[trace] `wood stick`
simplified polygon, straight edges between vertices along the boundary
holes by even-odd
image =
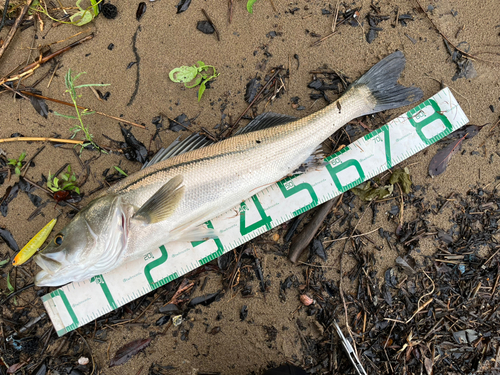
[[[217,29],[209,16],[206,11],[202,8],[201,10],[204,15],[205,16],[207,20],[211,25],[214,29],[216,36],[217,40],[220,41],[220,38],[219,33]]]
[[[300,233],[293,238],[290,248],[289,255],[289,259],[294,263],[296,263],[306,248],[315,236],[319,228],[334,205],[338,202],[339,198],[336,198],[324,203],[317,208],[313,218]]]
[[[44,63],[61,54],[86,41],[90,40],[94,37],[93,33],[71,44],[40,59],[26,66],[19,71],[18,74],[21,74],[34,68],[39,65],[44,64]]]
[[[33,71],[40,67],[41,65],[55,57],[84,42],[93,38],[94,34],[90,34],[90,35],[75,42],[70,45],[59,50],[28,65],[18,71],[15,75],[11,75],[16,69],[0,79],[0,84],[11,81],[15,81],[25,77],[33,73]]]
[[[45,141],[59,143],[78,144],[82,144],[85,142],[84,141],[68,139],[64,139],[45,137],[14,137],[12,138],[8,138],[0,139],[0,143],[15,142],[24,141],[28,142],[35,141]]]
[[[29,8],[30,7],[33,0],[27,0],[27,2],[25,5],[22,9],[20,14],[16,20],[14,24],[10,30],[3,45],[0,48],[0,60],[1,58],[13,39],[14,36],[19,28],[20,25]]]
[[[80,109],[94,112],[96,114],[132,125],[140,128],[145,129],[145,126],[117,117],[106,114],[86,107],[76,105],[78,109]],[[33,96],[38,98],[43,99],[50,101],[68,106],[74,107],[74,104],[56,99],[47,97],[42,95],[35,94],[28,91],[20,91],[21,93],[29,96]]]

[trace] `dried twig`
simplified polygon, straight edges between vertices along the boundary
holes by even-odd
[[[13,38],[20,26],[22,21],[28,10],[33,0],[27,0],[27,2],[22,9],[20,14],[9,32],[5,40],[3,45],[0,48],[0,60],[1,58],[13,39]],[[5,11],[4,14],[5,16]]]
[[[333,34],[335,32],[337,20],[338,18],[339,8],[340,4],[340,0],[337,0],[335,15],[333,21],[331,29],[331,33]]]
[[[202,13],[203,13],[207,20],[214,29],[216,34],[217,40],[220,41],[220,36],[218,31],[215,25],[207,13],[204,9],[201,9]]]
[[[5,24],[6,16],[8,11],[9,5],[9,1],[11,0],[5,0],[4,9],[3,8],[2,18],[0,22],[0,32]]]
[[[109,118],[138,127],[144,129],[146,129],[144,125],[139,124],[117,117],[100,112],[86,107],[81,106],[77,106],[78,109],[80,109],[93,112],[96,114]],[[31,96],[61,104],[72,107],[74,107],[74,104],[56,99],[37,94],[29,92],[30,91],[20,91],[21,93],[26,95]]]
[[[10,74],[0,79],[0,84],[11,81],[15,81],[30,75],[39,67],[46,62],[78,45],[93,38],[94,34],[91,34],[55,52],[44,57],[42,57],[38,60],[26,66],[17,72],[18,73],[10,77]]]
[[[68,139],[64,139],[45,137],[14,137],[12,138],[8,138],[0,139],[0,143],[15,142],[23,141],[27,142],[38,141],[43,141],[59,143],[78,144],[82,144],[85,142],[84,141]]]
[[[227,133],[226,138],[231,136],[232,133],[241,119],[248,111],[260,97],[262,94],[267,88],[274,80],[281,70],[281,68],[276,68],[276,70],[274,73],[266,83],[257,94],[250,104],[247,107],[240,115],[230,128],[229,128],[225,130],[229,130],[228,135]]]

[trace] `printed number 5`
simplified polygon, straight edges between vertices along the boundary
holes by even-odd
[[[306,190],[312,198],[312,202],[309,204],[293,212],[293,215],[296,216],[316,206],[318,202],[317,196],[313,188],[310,184],[306,183],[301,183],[297,185],[293,184],[293,179],[298,176],[291,176],[278,182],[278,185],[285,198],[288,198],[297,193],[303,190]]]

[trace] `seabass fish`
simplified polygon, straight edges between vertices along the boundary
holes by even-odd
[[[304,118],[296,120],[286,116],[269,113],[260,116],[234,137],[157,162],[126,178],[107,190],[105,194],[95,199],[79,212],[67,226],[58,233],[48,246],[34,258],[36,262],[42,269],[36,276],[35,284],[41,286],[56,286],[71,282],[85,280],[95,275],[107,272],[122,264],[139,258],[152,249],[172,241],[194,241],[216,235],[201,224],[234,207],[249,197],[293,172],[313,154],[321,143],[353,118],[410,104],[423,98],[420,88],[400,86],[397,81],[405,65],[404,53],[398,51],[383,59],[353,84],[336,102],[317,112]]]

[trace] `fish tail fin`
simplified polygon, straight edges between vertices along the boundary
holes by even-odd
[[[408,105],[420,100],[423,96],[422,90],[417,87],[406,87],[396,83],[405,66],[406,61],[404,55],[401,51],[396,51],[383,59],[375,65],[359,79],[353,83],[348,91],[352,91],[363,88],[368,88],[370,95],[367,108],[363,108],[363,115],[367,115],[373,113]]]

